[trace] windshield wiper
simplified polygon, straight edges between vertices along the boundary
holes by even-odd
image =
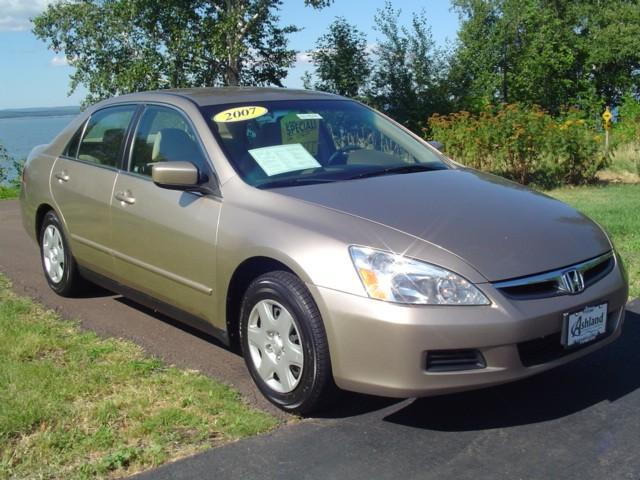
[[[421,164],[411,164],[402,166],[388,167],[383,169],[365,172],[349,177],[349,180],[379,176],[391,174],[401,174],[419,172],[442,170],[446,168],[438,166],[432,166]]]
[[[273,188],[293,186],[306,184],[323,183],[328,183],[336,181],[338,179],[318,178],[299,178],[280,179],[276,180],[268,181],[255,185],[258,188]]]

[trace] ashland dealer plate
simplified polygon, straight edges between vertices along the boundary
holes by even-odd
[[[567,348],[580,345],[594,340],[602,335],[606,333],[607,311],[607,303],[596,305],[588,306],[579,311],[564,314],[563,325],[563,337],[562,335],[563,345]]]

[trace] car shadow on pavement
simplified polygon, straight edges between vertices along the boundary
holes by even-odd
[[[99,298],[108,297],[115,297],[119,295],[96,284],[87,282],[86,287],[79,292],[74,294],[74,298],[79,299]]]
[[[181,330],[189,334],[197,337],[218,347],[222,348],[238,355],[239,355],[239,352],[229,347],[217,338],[205,332],[150,308],[138,303],[133,300],[123,296],[117,296],[115,300],[154,318]]]
[[[417,399],[404,408],[385,417],[384,421],[417,428],[445,431],[473,431],[530,424],[561,418],[578,412],[603,401],[612,402],[640,388],[640,376],[636,367],[640,364],[640,314],[627,312],[622,334],[618,340],[599,351],[556,369],[517,382],[481,390],[429,398]]]
[[[406,399],[396,398],[387,398],[344,391],[340,391],[336,399],[335,405],[328,409],[314,414],[314,418],[321,419],[342,419],[351,417],[355,417],[372,413],[377,413],[385,410],[395,405],[406,401]]]

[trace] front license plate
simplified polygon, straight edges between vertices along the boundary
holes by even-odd
[[[592,341],[606,332],[607,312],[607,303],[586,307],[580,311],[564,314],[563,333],[563,345],[567,348]]]

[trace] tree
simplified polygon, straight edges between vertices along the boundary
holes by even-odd
[[[458,108],[468,108],[477,111],[483,104],[499,102],[521,102],[539,104],[556,114],[565,106],[574,105],[592,111],[600,109],[604,103],[616,103],[624,92],[638,87],[640,62],[640,2],[636,0],[610,0],[604,6],[600,0],[454,0],[453,4],[462,18],[457,47],[452,59],[449,81],[452,97]]]
[[[279,26],[278,13],[282,0],[171,0],[160,2],[153,0],[64,0],[49,5],[45,11],[34,19],[34,33],[56,52],[63,52],[74,69],[70,86],[71,93],[80,85],[85,85],[89,92],[86,103],[118,94],[158,88],[225,85],[280,85],[295,57],[295,51],[288,48],[288,35],[298,30],[295,26]],[[333,0],[305,0],[305,4],[320,9],[330,4]]]
[[[624,95],[630,92],[634,95],[640,94],[640,0],[609,0],[604,4],[597,0],[575,1],[573,19],[574,30],[578,38],[578,49],[583,58],[581,76],[589,82],[595,92],[606,104],[619,105]]]
[[[418,131],[426,126],[426,120],[433,113],[447,111],[447,103],[442,88],[442,79],[446,69],[441,52],[436,50],[424,11],[414,13],[409,27],[400,27],[398,21],[401,11],[394,9],[388,1],[384,8],[377,11],[375,18],[376,28],[382,36],[374,50],[375,66],[371,81],[371,88],[368,94],[370,103],[413,130]]]
[[[315,69],[315,75],[318,79],[315,83],[310,76],[305,76],[305,87],[329,92],[350,97],[356,97],[361,95],[367,82],[371,69],[367,45],[366,36],[354,26],[349,24],[344,18],[340,17],[331,24],[327,33],[320,37],[316,43],[315,49],[309,52]]]

